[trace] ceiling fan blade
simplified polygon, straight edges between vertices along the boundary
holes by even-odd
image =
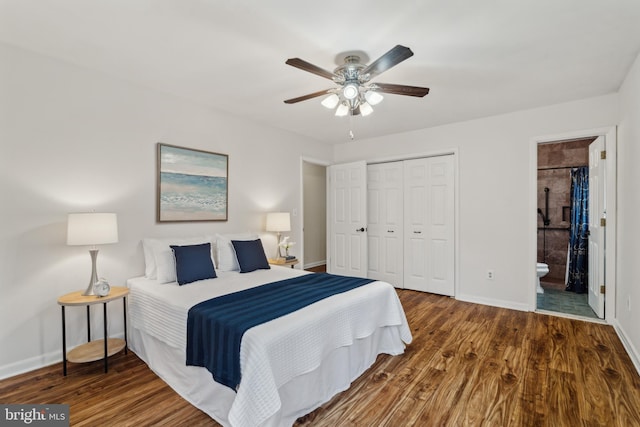
[[[360,75],[368,74],[370,75],[370,79],[389,69],[412,56],[413,56],[413,52],[408,47],[397,45],[396,46],[366,67],[361,71]]]
[[[429,93],[429,88],[402,85],[381,83],[376,83],[371,85],[373,90],[380,92],[392,94],[411,96],[418,97],[423,97]]]
[[[320,76],[328,79],[332,80],[335,75],[331,72],[314,65],[299,58],[289,58],[285,63],[292,66],[300,69]]]
[[[310,99],[331,93],[332,89],[326,89],[328,90],[324,90],[294,98],[283,101],[287,104],[292,104]]]

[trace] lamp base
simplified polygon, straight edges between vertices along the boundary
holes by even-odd
[[[98,281],[97,272],[97,261],[98,249],[93,249],[89,251],[91,256],[92,264],[92,271],[88,287],[82,294],[84,296],[91,296],[95,295],[94,288],[94,284]]]
[[[280,243],[281,237],[281,233],[279,232],[277,232],[277,244],[276,242],[277,248],[277,258],[282,258],[281,251]]]

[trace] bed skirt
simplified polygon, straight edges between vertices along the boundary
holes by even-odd
[[[351,345],[338,348],[330,352],[314,370],[298,376],[281,386],[278,390],[282,404],[279,410],[261,425],[265,426],[290,426],[300,417],[311,412],[328,401],[337,394],[349,388],[350,384],[373,364],[379,354],[400,355],[405,350],[399,327],[390,326],[376,329],[371,335],[355,340]],[[215,382],[206,368],[185,365],[186,358],[185,351],[167,345],[150,335],[134,327],[130,327],[129,347],[162,379],[187,401],[224,426],[233,426],[228,419],[236,394],[233,390]]]

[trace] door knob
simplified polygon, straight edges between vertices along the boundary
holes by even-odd
[[[356,232],[363,232],[365,231],[364,227],[360,227],[362,228],[356,229]]]

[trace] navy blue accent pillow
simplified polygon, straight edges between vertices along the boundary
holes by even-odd
[[[270,269],[260,238],[256,240],[243,241],[235,240],[231,241],[234,248],[240,269],[240,273],[251,272],[260,269]]]
[[[174,254],[176,269],[176,275],[178,284],[183,285],[200,280],[215,278],[217,277],[211,257],[211,243],[194,245],[182,246],[170,245]]]

